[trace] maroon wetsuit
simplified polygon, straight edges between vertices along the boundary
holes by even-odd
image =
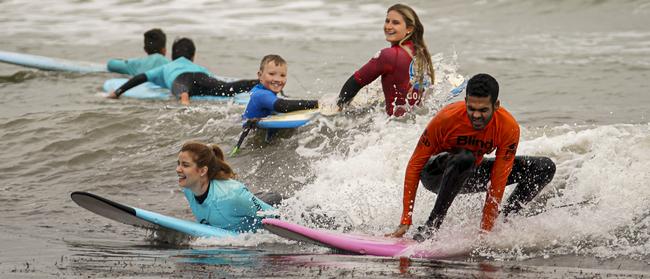
[[[382,88],[385,96],[385,101],[386,111],[388,115],[401,116],[413,106],[420,103],[421,95],[418,91],[411,92],[410,71],[411,64],[413,60],[411,56],[400,45],[394,45],[380,51],[368,62],[353,75],[356,82],[362,87],[367,85],[381,75]],[[402,45],[415,53],[414,46],[411,41],[405,41]]]

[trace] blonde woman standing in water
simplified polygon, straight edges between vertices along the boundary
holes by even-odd
[[[385,99],[385,105],[386,113],[390,116],[401,116],[410,110],[412,106],[419,105],[427,86],[435,81],[433,65],[431,61],[431,56],[423,38],[424,28],[414,10],[405,4],[397,4],[388,8],[383,30],[386,40],[392,45],[380,51],[346,81],[341,90],[337,102],[340,111],[354,98],[361,88],[369,84],[380,76]]]

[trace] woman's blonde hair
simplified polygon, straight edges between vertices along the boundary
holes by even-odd
[[[423,38],[424,28],[415,11],[409,6],[402,4],[396,4],[388,8],[387,13],[391,11],[395,11],[401,14],[405,21],[407,27],[413,27],[413,31],[406,35],[398,44],[410,54],[414,61],[414,67],[417,84],[422,85],[424,80],[425,72],[431,80],[432,85],[435,81],[435,75],[430,53],[429,52],[426,44]],[[410,50],[404,47],[402,43],[407,40],[411,40],[415,47],[415,54],[412,54]]]

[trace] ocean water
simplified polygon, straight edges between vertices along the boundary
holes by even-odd
[[[0,222],[0,277],[272,277],[384,277],[411,276],[553,278],[650,277],[650,170],[650,1],[409,1],[425,25],[425,37],[441,81],[427,105],[428,110],[407,121],[388,120],[380,106],[333,117],[320,117],[313,123],[265,144],[261,134],[251,135],[238,156],[228,159],[242,180],[253,191],[277,191],[287,196],[280,209],[282,218],[312,226],[305,214],[326,215],[334,220],[332,228],[346,232],[379,235],[394,230],[400,219],[404,169],[418,138],[451,87],[444,78],[486,72],[500,80],[501,102],[523,126],[518,154],[549,156],[557,163],[557,175],[524,214],[499,223],[492,234],[476,242],[484,194],[458,196],[435,240],[423,244],[435,249],[471,249],[470,255],[441,261],[377,258],[336,254],[324,248],[298,244],[264,233],[224,240],[198,239],[185,244],[152,242],[150,233],[100,217],[75,205],[68,195],[74,191],[87,191],[137,207],[188,219],[192,216],[176,182],[175,161],[181,143],[192,139],[215,143],[229,151],[239,138],[242,106],[197,102],[186,108],[173,101],[105,100],[100,93],[103,81],[118,75],[46,72],[0,63]],[[290,97],[332,100],[348,77],[386,44],[381,29],[389,1],[169,1],[0,1],[0,50],[103,63],[109,58],[142,56],[142,32],[154,27],[163,28],[170,42],[177,37],[192,37],[197,45],[197,61],[219,75],[246,78],[255,77],[261,57],[272,52],[282,55],[289,63],[289,80],[285,91]],[[436,196],[421,189],[416,198],[414,224],[424,223]],[[376,83],[359,94],[376,95],[380,88]]]

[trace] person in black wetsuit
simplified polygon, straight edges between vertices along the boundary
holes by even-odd
[[[266,117],[275,112],[285,113],[294,111],[318,108],[319,104],[318,100],[291,100],[279,98],[276,95],[281,92],[286,84],[287,80],[287,63],[280,55],[271,54],[264,56],[260,64],[260,68],[258,72],[258,76],[260,83],[251,90],[251,97],[249,102],[242,117],[245,119],[256,119]]]
[[[301,110],[314,109],[319,108],[319,100],[290,100],[276,97],[278,93],[281,93],[287,81],[288,64],[280,55],[271,54],[264,56],[261,62],[258,76],[260,83],[251,90],[251,96],[243,115],[242,118],[246,120],[242,134],[232,154],[236,153],[240,145],[250,129],[254,127],[256,121],[277,112],[284,113]],[[265,141],[269,142],[274,133],[278,130],[268,128]]]
[[[180,98],[180,102],[185,105],[189,104],[190,96],[202,95],[215,96],[232,96],[238,93],[250,91],[253,87],[259,83],[259,79],[242,80],[227,82],[214,78],[207,69],[192,62],[194,60],[196,48],[192,40],[188,38],[182,38],[175,41],[172,47],[172,57],[173,61],[165,65],[150,70],[142,74],[136,75],[120,87],[109,94],[108,98],[117,98],[126,91],[138,85],[148,81],[165,88],[170,89],[172,94]]]

